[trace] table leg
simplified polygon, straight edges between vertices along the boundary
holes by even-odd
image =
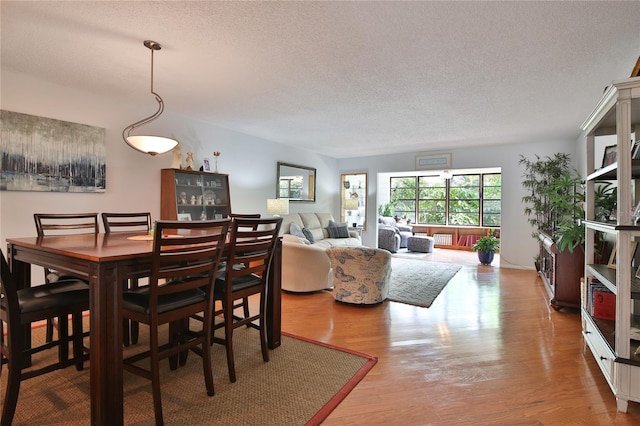
[[[280,239],[276,245],[271,267],[269,269],[269,279],[268,281],[266,322],[267,332],[267,341],[269,349],[274,349],[281,345],[281,277],[282,255],[282,242]]]
[[[90,322],[91,330],[90,353],[91,411],[91,425],[123,425],[123,416],[122,321],[121,305],[122,299],[122,283],[125,277],[119,276],[117,263],[92,265],[89,270],[90,284]]]

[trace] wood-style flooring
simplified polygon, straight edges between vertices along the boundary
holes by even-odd
[[[380,305],[362,307],[336,303],[329,291],[310,294],[283,294],[283,331],[379,357],[377,365],[330,415],[323,425],[640,425],[640,404],[630,402],[628,414],[617,412],[615,399],[581,335],[580,315],[577,310],[556,311],[549,307],[545,288],[535,272],[478,265],[476,253],[436,249],[429,259],[460,263],[465,265],[428,309],[387,301]]]

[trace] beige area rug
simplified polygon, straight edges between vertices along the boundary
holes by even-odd
[[[216,344],[212,348],[215,394],[212,398],[207,396],[202,373],[202,360],[195,354],[190,352],[186,366],[173,371],[169,369],[167,360],[163,361],[160,375],[164,418],[166,425],[319,425],[378,361],[374,357],[284,334],[281,346],[270,352],[270,361],[266,363],[262,361],[257,330],[241,328],[234,333],[234,344],[237,378],[236,383],[229,383],[224,346]],[[13,425],[88,425],[90,421],[89,373],[87,363],[83,372],[78,372],[72,367],[28,380],[22,383]],[[124,425],[155,425],[152,403],[151,385],[149,381],[124,372]],[[0,394],[4,394],[7,377],[6,365],[0,380]],[[34,331],[34,339],[41,339],[44,333],[42,326]],[[141,326],[141,341],[147,334],[145,326]]]
[[[451,263],[427,261],[396,257],[392,257],[392,269],[388,300],[424,307],[429,307],[451,279],[461,269],[461,265]]]

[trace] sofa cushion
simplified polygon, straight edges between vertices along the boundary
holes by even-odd
[[[303,239],[307,240],[307,243],[310,243],[307,239],[301,227],[297,223],[293,222],[291,223],[290,224],[290,230],[289,232],[290,234],[300,238]]]
[[[350,237],[347,224],[345,223],[339,223],[331,220],[327,229],[330,238],[348,238]]]
[[[306,228],[302,228],[302,232],[305,238],[312,244],[316,241],[315,240],[313,232],[309,229],[305,227]]]

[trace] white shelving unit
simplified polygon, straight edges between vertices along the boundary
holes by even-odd
[[[634,207],[640,200],[637,191],[640,187],[640,160],[632,160],[633,139],[638,140],[638,133],[633,130],[640,130],[640,78],[632,78],[611,84],[596,107],[581,127],[585,135],[587,147],[586,211],[585,282],[581,291],[583,335],[616,398],[618,411],[626,412],[629,401],[640,402],[640,356],[635,354],[640,342],[631,338],[631,325],[640,319],[640,280],[634,277],[638,264],[634,262],[633,242],[640,242],[640,226],[635,226],[631,217]],[[617,185],[617,221],[608,223],[595,221],[594,211],[594,192],[598,181],[610,181]],[[596,317],[592,312],[591,285],[596,283],[605,286],[615,297],[615,320],[609,320]],[[594,263],[596,232],[601,232],[615,242],[616,251],[615,268]],[[606,135],[616,135],[616,162],[602,168],[601,158],[595,158],[596,137]]]

